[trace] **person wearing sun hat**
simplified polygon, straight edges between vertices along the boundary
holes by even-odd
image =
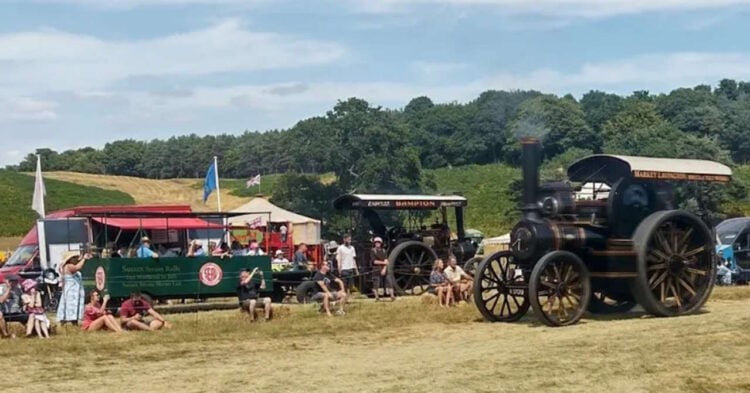
[[[50,322],[46,315],[40,292],[37,289],[37,281],[30,279],[26,279],[21,284],[24,293],[22,296],[22,300],[24,307],[24,311],[30,316],[27,324],[26,337],[30,337],[33,331],[35,330],[38,336],[44,338],[49,338],[49,330]]]
[[[282,271],[286,269],[290,265],[290,261],[284,256],[284,252],[280,249],[275,252],[274,257],[272,261],[272,271]]]
[[[84,291],[82,283],[82,276],[80,272],[87,260],[92,258],[91,254],[86,253],[82,255],[76,252],[69,252],[64,255],[63,261],[60,265],[59,270],[63,285],[57,312],[57,320],[62,324],[67,323],[78,324],[78,321],[82,319],[84,314]]]
[[[151,243],[150,239],[146,236],[141,238],[141,244],[136,253],[137,258],[158,258],[159,254],[151,249]]]
[[[375,237],[373,240],[373,248],[371,251],[373,282],[373,291],[376,301],[378,301],[381,284],[384,288],[384,294],[390,297],[391,301],[395,301],[395,294],[393,288],[393,284],[391,276],[388,271],[388,267],[389,263],[386,251],[383,247],[383,240],[379,237]]]

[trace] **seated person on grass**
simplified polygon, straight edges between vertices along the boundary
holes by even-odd
[[[339,278],[335,277],[330,271],[329,263],[325,260],[321,266],[320,270],[314,275],[313,279],[317,284],[315,287],[315,292],[313,296],[313,300],[318,301],[322,301],[323,307],[326,313],[329,317],[332,316],[331,311],[331,302],[338,301],[339,309],[336,315],[345,315],[344,309],[344,305],[347,297],[343,281]],[[336,291],[333,287],[334,282],[338,285],[340,291]]]
[[[24,306],[24,311],[30,316],[27,324],[26,337],[31,337],[33,331],[36,331],[37,335],[42,338],[49,338],[50,321],[47,317],[42,301],[41,293],[37,289],[37,281],[30,279],[26,279],[21,283],[24,293],[22,296],[22,302]]]
[[[141,292],[133,292],[129,299],[123,302],[120,308],[120,321],[123,327],[129,330],[137,330],[154,331],[163,328],[170,328],[173,326],[168,322],[157,312],[156,312],[148,302],[142,298]]]
[[[437,258],[433,266],[433,269],[430,275],[430,285],[429,292],[437,295],[438,299],[438,304],[441,306],[446,307],[450,306],[453,299],[453,293],[452,286],[444,274],[444,264],[442,259]]]
[[[19,276],[13,274],[5,277],[5,283],[1,284],[3,286],[0,296],[0,336],[3,338],[15,338],[15,335],[10,334],[7,325],[6,316],[17,315],[23,313],[23,308],[22,301],[23,291],[19,283]],[[34,316],[29,316],[29,321]]]
[[[452,285],[453,289],[454,299],[467,301],[471,293],[473,286],[473,278],[468,274],[459,266],[457,264],[456,256],[451,255],[449,258],[449,264],[447,268],[445,268],[444,273],[446,277]]]
[[[240,274],[240,281],[237,289],[240,306],[242,311],[248,312],[251,321],[255,321],[255,311],[256,307],[263,307],[265,320],[270,320],[272,313],[271,299],[268,297],[259,297],[260,291],[265,289],[266,287],[263,271],[256,268],[251,272],[244,268]]]
[[[88,331],[107,330],[118,333],[122,332],[122,328],[111,313],[108,312],[106,308],[110,297],[106,294],[102,300],[98,291],[91,291],[86,294],[86,305],[84,311],[84,316],[82,326],[83,330]]]

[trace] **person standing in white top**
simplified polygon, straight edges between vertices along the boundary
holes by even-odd
[[[338,247],[336,257],[337,269],[341,277],[348,295],[351,294],[351,289],[354,284],[354,277],[360,275],[356,261],[356,251],[351,242],[351,235],[347,234],[343,238],[343,244]]]

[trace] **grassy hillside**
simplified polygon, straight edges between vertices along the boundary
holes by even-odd
[[[130,195],[138,204],[163,204],[167,203],[190,204],[195,211],[216,211],[217,205],[217,199],[215,195],[211,196],[205,205],[202,199],[202,179],[168,179],[160,180],[123,176],[114,176],[98,175],[69,172],[46,172],[45,177],[74,183],[93,186],[108,190],[120,191]],[[238,207],[247,201],[247,198],[238,197],[232,194],[233,184],[239,182],[234,180],[221,180],[221,197],[223,210],[230,210]]]
[[[504,165],[495,164],[491,165],[472,165],[459,167],[438,169],[428,172],[434,175],[439,193],[460,193],[468,199],[468,207],[466,211],[466,227],[481,230],[487,236],[497,236],[508,232],[518,218],[518,214],[514,204],[510,199],[507,191],[511,181],[520,177],[520,170]]]
[[[34,177],[22,173],[0,170],[0,236],[16,236],[24,234],[33,224],[38,215],[31,208],[34,183]],[[45,178],[47,192],[46,201],[46,211],[52,211],[74,206],[87,205],[133,204],[134,200],[131,196],[123,192],[104,189]]]
[[[272,175],[263,175],[261,179],[261,186],[254,185],[247,189],[246,185],[247,179],[221,180],[221,187],[227,187],[231,195],[246,198],[250,198],[260,194],[267,196],[272,196],[277,183],[281,176],[277,174]]]

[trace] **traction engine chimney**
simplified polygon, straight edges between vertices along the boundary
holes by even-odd
[[[524,217],[534,219],[539,218],[539,208],[537,199],[537,195],[539,184],[539,167],[541,152],[541,144],[538,138],[532,137],[526,137],[521,139],[522,151],[523,198],[523,211]]]

